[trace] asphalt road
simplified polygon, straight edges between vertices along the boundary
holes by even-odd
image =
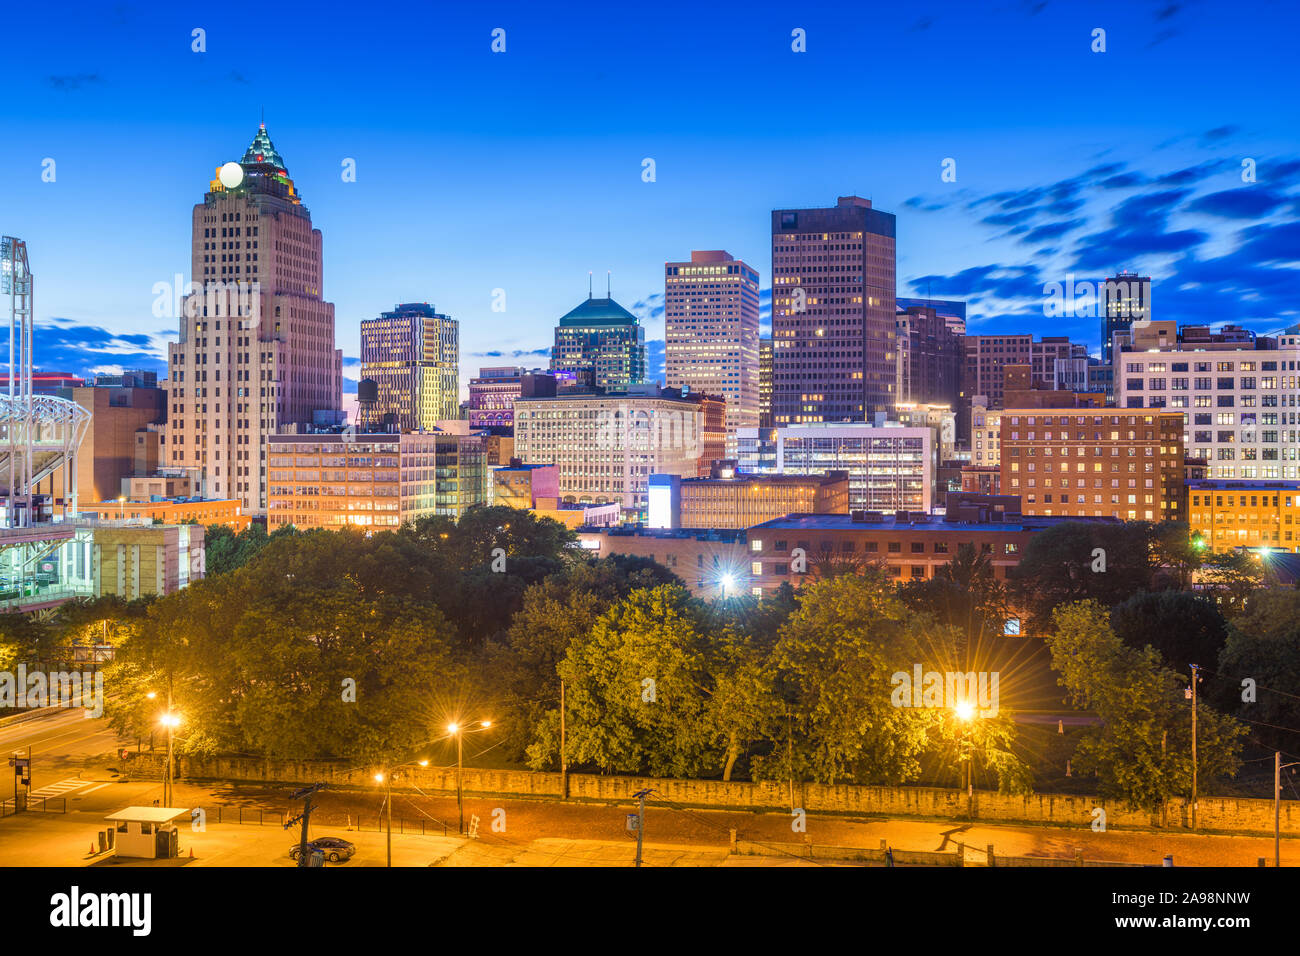
[[[810,840],[814,845],[878,848],[882,839],[899,850],[954,851],[958,842],[982,850],[991,843],[997,854],[1071,859],[1079,852],[1088,860],[1158,865],[1168,853],[1179,866],[1255,866],[1260,856],[1272,860],[1273,844],[1269,838],[1119,830],[1097,833],[1087,827],[1053,828],[932,820],[861,818],[808,814],[803,832],[795,830],[790,814],[691,809],[652,802],[646,816],[647,865],[771,865],[801,862],[780,856],[755,858],[728,857],[732,828],[742,840],[785,846]],[[476,831],[474,840],[459,839],[456,796],[395,792],[393,796],[394,865],[631,865],[636,840],[624,828],[632,806],[465,796],[465,819]],[[131,805],[152,805],[161,798],[162,784],[155,781],[124,782],[110,771],[119,742],[101,722],[70,714],[0,731],[0,748],[33,747],[35,796],[48,795],[57,809],[66,801],[66,813],[27,813],[0,819],[0,866],[65,866],[106,865],[89,850],[106,814]],[[297,834],[281,829],[281,820],[302,807],[288,798],[295,787],[248,784],[193,785],[181,782],[173,804],[205,811],[205,829],[197,831],[181,819],[183,865],[290,866],[287,851]],[[328,790],[319,794],[311,835],[338,835],[357,843],[360,852],[344,866],[384,865],[383,793],[375,790]],[[1300,866],[1300,839],[1282,841],[1283,866]]]

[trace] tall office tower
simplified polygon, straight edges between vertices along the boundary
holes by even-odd
[[[835,208],[773,210],[772,219],[773,424],[778,427],[800,423],[868,420],[877,412],[888,412],[896,401],[895,332],[895,216],[873,209],[869,200],[851,196],[839,198]]]
[[[665,263],[666,386],[670,388],[686,387],[693,391],[722,397],[726,404],[725,419],[728,453],[734,452],[734,434],[737,427],[756,427],[759,423],[759,287],[757,271],[723,251],[692,251],[690,261]]]
[[[361,376],[376,381],[378,396],[374,411],[381,416],[393,415],[392,421],[405,430],[432,430],[439,421],[457,419],[459,415],[459,375],[458,322],[442,314],[426,303],[398,304],[394,311],[361,322]]]
[[[644,331],[636,317],[610,298],[597,299],[590,297],[561,318],[556,330],[551,362],[551,371],[577,385],[619,389],[644,382],[647,370],[647,358]]]
[[[1016,335],[965,335],[966,369],[963,389],[968,399],[980,396],[988,397],[988,408],[1003,408],[1003,390],[1004,368],[1008,365],[1022,365],[1031,367],[1033,387],[1045,389],[1068,389],[1076,385],[1082,386],[1078,390],[1086,390],[1087,380],[1086,347],[1072,342],[1065,336],[1047,336],[1036,342],[1030,334]]]
[[[897,402],[942,403],[957,411],[962,393],[962,381],[965,365],[964,337],[958,333],[932,307],[912,306],[905,309],[900,308],[896,314]]]
[[[263,124],[240,161],[222,165],[192,217],[192,291],[184,300],[177,343],[169,344],[169,411],[163,467],[183,470],[197,478],[205,496],[240,500],[247,514],[267,512],[266,438],[284,427],[311,425],[314,418],[337,419],[341,404],[341,351],[334,347],[334,308],[322,298],[322,240]]]
[[[940,319],[954,332],[958,334],[966,334],[966,303],[962,301],[922,298],[916,298],[896,297],[896,307],[901,310],[907,310],[917,307],[933,309]]]
[[[759,428],[772,428],[772,391],[773,349],[771,337],[760,338],[759,351]]]
[[[1104,364],[1110,365],[1113,361],[1113,332],[1130,330],[1135,321],[1151,319],[1151,278],[1124,271],[1105,280],[1103,290],[1101,339],[1102,357]]]

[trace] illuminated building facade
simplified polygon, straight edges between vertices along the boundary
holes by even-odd
[[[458,323],[425,303],[398,304],[394,311],[361,322],[361,377],[376,381],[378,396],[374,411],[381,419],[391,421],[401,430],[433,429],[439,421],[455,419],[459,416],[459,368]]]
[[[1278,336],[1256,337],[1246,330],[1229,326],[1214,334],[1202,327],[1184,327],[1178,336],[1171,335],[1170,323],[1154,322],[1133,328],[1132,344],[1115,353],[1115,404],[1126,409],[1176,410],[1183,423],[1183,437],[1188,456],[1202,459],[1211,479],[1283,481],[1300,479],[1300,327],[1291,327]]]
[[[267,511],[266,440],[284,425],[308,426],[319,415],[340,415],[342,382],[341,351],[335,348],[334,306],[323,299],[322,240],[263,124],[240,161],[222,166],[192,218],[192,293],[182,301],[178,342],[168,345],[168,413],[162,467],[196,474],[206,497],[240,499],[246,514],[259,515]]]
[[[623,392],[601,393],[597,390],[563,390],[551,398],[518,399],[515,403],[515,456],[525,463],[558,465],[560,498],[567,503],[621,503],[625,513],[634,520],[647,511],[649,475],[662,473],[694,478],[700,474],[701,462],[723,457],[722,401],[646,385]],[[711,420],[714,428],[705,430]]]
[[[835,208],[773,210],[771,222],[772,250],[773,425],[779,427],[801,423],[865,421],[878,412],[888,413],[897,399],[895,352],[895,216],[873,209],[869,200],[853,196],[839,198]]]
[[[488,495],[484,437],[476,433],[461,435],[436,431],[399,433],[348,433],[336,432],[272,436],[268,443],[270,481],[268,530],[291,524],[302,529],[353,526],[364,529],[391,530],[425,515],[444,514],[456,518],[472,505],[486,503]]]
[[[1135,322],[1151,320],[1151,278],[1127,272],[1106,279],[1103,288],[1101,339],[1103,365],[1113,365],[1113,335],[1117,332],[1127,332]]]
[[[849,478],[849,510],[914,511],[929,512],[934,505],[938,447],[936,429],[929,427],[905,427],[892,423],[818,423],[775,428],[743,430],[738,434],[738,467],[743,473],[821,475],[831,471],[847,471]]]
[[[1077,408],[1071,409],[1004,409],[1001,419],[1001,491],[1007,495],[1020,495],[1024,514],[1108,517],[1130,520],[1160,521],[1185,519],[1184,464],[1181,415],[1165,412],[1138,412],[1122,409]]]
[[[689,262],[665,263],[665,369],[667,386],[722,397],[725,401],[725,424],[729,454],[734,448],[735,429],[759,426],[759,284],[757,271],[723,251],[693,251]]]
[[[1199,535],[1210,552],[1225,552],[1240,548],[1267,548],[1300,553],[1300,481],[1237,481],[1203,480],[1190,482],[1187,489],[1189,504],[1188,518],[1193,535]]]
[[[563,317],[556,328],[550,371],[581,386],[594,386],[617,390],[645,382],[647,361],[644,331],[636,317],[610,298],[597,299],[590,297]]]
[[[849,477],[847,472],[833,472],[823,475],[761,475],[737,473],[728,468],[717,468],[710,477],[683,480],[680,484],[680,510],[674,527],[701,529],[741,529],[793,513],[849,513]]]
[[[773,345],[770,337],[760,339],[759,352],[759,420],[758,424],[760,428],[772,428],[772,385],[773,363]]]
[[[555,394],[556,378],[539,369],[532,370],[516,367],[480,368],[478,376],[469,381],[468,419],[472,428],[509,429],[513,427],[513,403],[519,397],[547,397]]]

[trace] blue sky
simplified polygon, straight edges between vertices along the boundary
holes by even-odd
[[[971,330],[1068,333],[1096,348],[1096,320],[1043,318],[1043,283],[1100,278],[1123,266],[1151,273],[1156,316],[1192,322],[1238,322],[1265,331],[1296,323],[1300,286],[1300,119],[1294,75],[1297,5],[1289,3],[993,1],[988,3],[619,5],[513,3],[321,5],[68,5],[19,8],[5,50],[15,84],[0,105],[0,231],[27,239],[37,280],[38,364],[50,370],[161,366],[175,320],[153,316],[154,285],[188,273],[190,212],[217,166],[242,154],[262,115],[325,240],[325,296],[336,305],[338,347],[356,357],[359,322],[403,301],[428,301],[461,321],[462,379],[486,364],[545,364],[554,322],[611,272],[614,297],[645,317],[650,341],[662,340],[662,263],[722,247],[759,269],[765,290],[770,272],[769,209],[830,203],[853,192],[898,215],[898,293],[968,299]],[[491,53],[491,30],[506,30],[506,53]],[[943,159],[956,160],[956,182],[940,181]],[[506,290],[506,313],[491,311],[493,289]],[[793,29],[805,30],[807,53],[791,51]],[[205,29],[206,52],[192,52],[193,29]],[[343,160],[356,160],[356,182],[342,181]],[[1255,161],[1256,182],[1242,182],[1242,160]],[[642,181],[644,158],[655,159],[656,181]],[[1106,52],[1091,51],[1096,28],[1105,30]],[[54,159],[54,182],[41,181],[44,160]]]

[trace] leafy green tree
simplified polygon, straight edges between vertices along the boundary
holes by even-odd
[[[1008,599],[1006,586],[996,578],[996,570],[989,555],[970,544],[961,544],[951,560],[935,570],[933,578],[909,581],[900,588],[903,601],[915,611],[931,613],[940,625],[954,629],[963,637],[965,646],[978,646],[983,638],[1001,635],[1008,615]]]
[[[1228,639],[1219,658],[1215,697],[1225,708],[1245,719],[1255,722],[1251,733],[1268,748],[1288,750],[1295,747],[1295,732],[1283,728],[1300,727],[1300,647],[1300,593],[1293,589],[1271,588],[1259,591],[1251,596],[1243,613],[1233,618],[1228,627]]]
[[[1039,633],[1050,626],[1052,612],[1058,606],[1088,599],[1110,606],[1121,603],[1134,593],[1150,587],[1155,566],[1154,525],[1147,522],[1064,522],[1031,537],[1013,577],[1015,604],[1030,611],[1033,630]]]
[[[1229,616],[1239,612],[1246,604],[1247,599],[1265,583],[1266,566],[1259,556],[1246,551],[1233,551],[1214,555],[1205,559],[1204,566],[1200,575],[1201,580]]]
[[[1226,624],[1214,603],[1203,596],[1184,591],[1167,590],[1158,592],[1140,592],[1111,609],[1111,623],[1116,633],[1127,646],[1137,648],[1151,646],[1159,652],[1166,666],[1181,674],[1188,674],[1191,663],[1209,667],[1217,660],[1227,638]]]
[[[1191,772],[1190,703],[1183,695],[1184,681],[1164,665],[1156,649],[1127,647],[1112,628],[1107,610],[1098,602],[1089,600],[1058,607],[1053,614],[1053,629],[1045,637],[1059,681],[1076,706],[1094,711],[1102,725],[1084,730],[1075,753],[1075,768],[1097,774],[1102,796],[1123,800],[1128,806],[1154,811],[1175,795],[1190,795]],[[1244,727],[1205,705],[1203,698],[1198,709],[1198,746],[1200,779],[1206,782],[1236,773]]]
[[[1190,588],[1196,572],[1202,567],[1204,559],[1202,549],[1197,546],[1200,539],[1193,535],[1187,521],[1165,521],[1155,525],[1153,536],[1154,558],[1168,578],[1171,587],[1183,590]]]
[[[560,572],[528,585],[507,630],[484,646],[476,672],[483,676],[488,695],[501,702],[501,710],[512,718],[502,723],[506,753],[522,758],[534,740],[536,727],[551,727],[554,741],[544,749],[550,756],[536,766],[540,768],[558,768],[558,706],[560,695],[558,665],[572,644],[587,637],[599,617],[636,589],[682,583],[675,575],[647,558],[616,555],[601,559],[588,559],[571,562]]]
[[[712,693],[708,642],[698,611],[685,589],[675,584],[634,591],[626,599],[600,617],[590,633],[572,642],[557,669],[567,688],[568,752],[574,764],[591,764],[607,772],[647,773],[658,776],[695,776],[709,766],[711,734],[707,722],[708,700]],[[552,728],[547,726],[529,752],[533,764],[549,762],[555,747]]]
[[[299,533],[293,526],[285,525],[268,536],[264,523],[254,521],[238,533],[223,524],[205,527],[205,574],[209,577],[227,574],[246,565],[271,541],[293,536]]]
[[[798,608],[783,628],[770,660],[773,680],[783,705],[787,733],[772,741],[771,753],[752,759],[753,774],[760,779],[822,782],[901,782],[919,775],[919,757],[929,744],[927,733],[934,716],[918,709],[893,706],[891,676],[898,671],[910,672],[914,662],[923,660],[918,617],[905,606],[883,574],[874,569],[862,575],[844,575],[804,585]]]

